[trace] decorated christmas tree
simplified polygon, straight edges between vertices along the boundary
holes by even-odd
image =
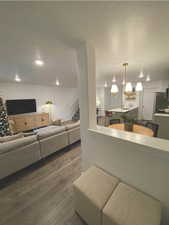
[[[5,106],[3,103],[3,100],[0,96],[0,134],[1,138],[3,136],[11,135],[9,124],[8,119],[8,117]]]

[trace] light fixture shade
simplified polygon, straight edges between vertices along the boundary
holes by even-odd
[[[60,84],[59,80],[56,80],[56,86],[59,86]]]
[[[105,81],[104,87],[107,88],[108,86],[107,82]]]
[[[149,75],[147,75],[146,80],[146,82],[149,82],[151,80]]]
[[[142,91],[143,91],[143,87],[142,82],[137,82],[136,87],[136,91],[139,91],[137,92]]]
[[[118,84],[112,84],[111,91],[112,94],[114,94],[118,93],[119,89],[117,85]]]
[[[15,76],[15,81],[17,82],[21,82],[21,79],[17,73]]]
[[[44,64],[44,62],[42,60],[38,59],[36,61],[35,59],[35,64],[39,66],[43,66]]]
[[[116,83],[116,77],[114,75],[112,81],[114,83]]]
[[[131,82],[127,82],[125,88],[125,92],[132,92],[133,90],[133,88]]]
[[[142,70],[139,75],[139,78],[144,78],[144,74]]]

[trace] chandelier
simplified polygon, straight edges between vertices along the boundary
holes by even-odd
[[[129,95],[133,94],[134,91],[139,92],[143,91],[143,86],[142,82],[137,82],[135,88],[134,87],[132,83],[127,81],[127,70],[128,62],[126,62],[122,64],[124,68],[124,72],[122,84],[124,88],[124,94],[129,96]],[[119,91],[118,85],[116,84],[116,80],[114,75],[112,82],[111,91],[112,96],[113,95],[116,95]],[[147,75],[146,81],[150,81],[150,77],[151,76]],[[140,78],[144,77],[143,71],[142,73],[141,71],[141,76],[138,77]],[[108,87],[107,83],[106,81],[104,87]]]
[[[133,91],[133,86],[131,82],[127,82],[127,69],[128,63],[126,62],[127,63],[123,63],[124,69],[124,74],[123,85],[125,85],[124,92],[124,94],[128,95],[132,93]],[[143,87],[142,82],[137,82],[136,84],[135,91],[139,92],[142,91],[143,91]]]

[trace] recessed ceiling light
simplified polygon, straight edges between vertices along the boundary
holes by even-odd
[[[59,86],[60,84],[59,80],[56,80],[56,86]]]
[[[17,73],[15,76],[15,81],[17,82],[21,82],[21,79]]]
[[[45,63],[41,60],[35,60],[35,64],[39,66],[43,66],[44,64]]]

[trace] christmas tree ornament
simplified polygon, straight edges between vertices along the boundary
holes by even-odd
[[[8,117],[5,105],[3,104],[3,100],[0,96],[0,135],[1,137],[9,135],[11,135],[10,127],[9,126]]]

